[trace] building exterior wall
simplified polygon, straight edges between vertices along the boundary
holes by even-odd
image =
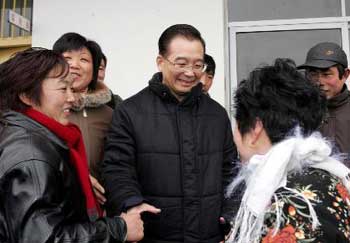
[[[30,47],[31,46],[22,46],[18,47],[12,47],[0,48],[0,63],[4,62],[13,55],[17,52],[22,51]]]
[[[266,0],[262,1],[250,0],[227,0],[228,32],[229,38],[227,52],[230,56],[226,59],[229,64],[227,71],[229,79],[226,91],[226,96],[230,104],[230,114],[232,118],[235,113],[231,94],[232,94],[241,80],[248,77],[250,71],[259,66],[273,63],[276,58],[292,58],[298,66],[304,63],[307,51],[313,46],[321,42],[333,42],[341,45],[348,56],[348,61],[350,62],[349,26],[350,22],[350,0],[310,0],[306,1],[302,0]]]
[[[33,0],[0,0],[0,63],[5,61],[13,54],[17,52],[31,47],[31,28],[32,12]],[[19,19],[10,14],[10,11],[16,14],[22,18],[19,23]],[[20,25],[15,25],[14,23],[18,24],[21,23]],[[23,17],[25,18],[23,21]],[[23,30],[24,24],[25,26]]]
[[[57,1],[35,0],[33,8],[33,22],[32,45],[51,48],[53,44],[64,32],[77,32],[98,42],[101,46],[108,59],[106,82],[109,87],[124,99],[134,94],[146,86],[153,73],[157,71],[156,62],[158,38],[164,29],[173,24],[186,23],[195,26],[202,33],[207,45],[207,53],[213,56],[217,64],[216,74],[213,85],[209,93],[216,100],[223,105],[225,104],[224,45],[225,30],[224,25],[224,1],[202,0],[179,0],[175,1],[159,0],[138,1],[134,0],[106,0],[102,1],[94,0],[63,0]]]

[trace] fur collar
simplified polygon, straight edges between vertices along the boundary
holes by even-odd
[[[75,102],[72,109],[76,111],[79,111],[85,108],[95,108],[103,105],[109,102],[112,98],[112,94],[111,92],[105,84],[101,82],[97,82],[96,89],[91,91],[88,91],[88,93],[76,93],[75,96],[76,101]]]

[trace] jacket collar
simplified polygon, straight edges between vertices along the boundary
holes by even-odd
[[[328,100],[327,105],[330,108],[336,108],[341,106],[347,102],[350,94],[348,89],[347,88],[345,84],[344,85],[340,93],[334,97]]]
[[[48,138],[53,142],[61,147],[65,148],[63,149],[68,149],[68,146],[60,139],[46,128],[37,122],[26,116],[18,112],[12,111],[8,111],[1,114],[0,119],[0,123],[8,124],[10,124],[16,126],[21,127],[34,133],[38,133]]]
[[[84,109],[85,108],[94,108],[99,107],[106,104],[112,100],[112,94],[108,87],[103,83],[101,82],[97,82],[96,87],[94,90],[89,90],[87,94],[80,93],[76,93],[75,96],[76,99],[73,105],[72,109],[76,111],[79,111]]]
[[[181,102],[177,100],[177,98],[173,95],[168,87],[162,83],[163,78],[161,72],[157,72],[159,73],[155,73],[149,82],[149,88],[164,101],[170,102],[178,104],[182,106],[192,106],[196,104],[203,94],[202,89],[202,83],[200,83],[192,88],[191,90]]]

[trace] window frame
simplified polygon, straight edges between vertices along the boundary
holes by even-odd
[[[347,55],[350,64],[349,39],[349,29],[350,17],[343,16],[341,17],[308,18],[296,19],[279,19],[273,20],[251,21],[232,22],[228,23],[228,53],[226,63],[228,63],[226,70],[226,88],[226,102],[231,120],[234,120],[234,106],[233,95],[237,87],[239,81],[237,71],[237,34],[245,33],[258,32],[290,31],[301,30],[305,30],[334,29],[340,29],[341,35],[342,47]],[[342,14],[345,14],[345,0],[341,0],[344,7],[342,7]],[[347,80],[348,87],[350,87],[348,82]]]

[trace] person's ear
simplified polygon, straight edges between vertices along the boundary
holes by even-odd
[[[25,93],[22,93],[19,95],[19,99],[25,104],[29,106],[32,106],[33,102],[32,101]]]
[[[159,71],[162,72],[164,63],[164,58],[160,55],[158,55],[156,59],[156,63]]]
[[[350,72],[349,68],[346,68],[344,74],[343,75],[343,79],[346,81],[348,79]]]
[[[252,144],[256,144],[259,140],[260,139],[262,134],[264,130],[264,127],[262,121],[259,119],[257,119],[255,123],[255,125],[253,129],[252,130]]]

